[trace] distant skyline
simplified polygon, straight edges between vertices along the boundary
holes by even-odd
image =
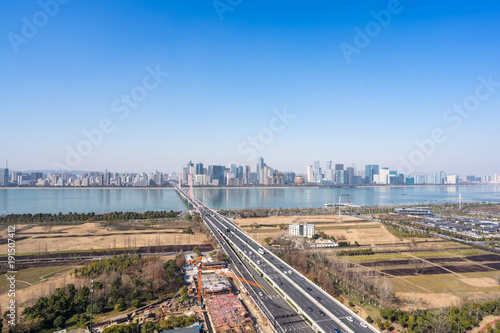
[[[456,174],[492,175],[500,172],[498,148],[500,116],[500,70],[497,57],[500,52],[500,3],[493,1],[472,2],[374,1],[357,3],[320,1],[315,3],[244,1],[226,11],[214,7],[213,1],[117,2],[43,0],[5,3],[0,14],[0,92],[0,167],[8,158],[11,170],[53,169],[55,165],[68,166],[75,170],[112,170],[117,172],[178,171],[190,160],[208,165],[249,164],[254,168],[260,155],[275,169],[305,173],[307,166],[320,159],[323,168],[327,160],[362,169],[365,164],[377,164],[399,170],[402,159],[419,161],[412,165],[416,173],[443,170]]]

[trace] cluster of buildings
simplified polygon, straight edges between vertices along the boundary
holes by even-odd
[[[500,222],[496,221],[470,220],[445,220],[437,218],[431,218],[431,219],[420,222],[427,227],[432,228],[438,228],[444,231],[452,232],[470,238],[478,239],[487,238],[500,238]]]
[[[326,168],[322,170],[319,160],[315,160],[313,165],[307,165],[306,178],[306,182],[311,183],[342,186],[345,185],[369,185],[373,184],[380,185],[420,185],[424,184],[437,185],[452,184],[491,183],[500,184],[500,174],[496,174],[492,176],[487,176],[479,177],[472,175],[467,176],[449,175],[444,171],[435,171],[430,174],[418,174],[406,175],[390,169],[387,167],[381,167],[378,165],[365,165],[364,169],[357,170],[354,166],[344,168],[344,164],[332,164],[331,160],[326,160]]]
[[[315,160],[313,165],[308,165],[305,174],[297,174],[293,172],[285,172],[274,169],[265,163],[263,158],[259,157],[254,170],[249,165],[241,166],[233,163],[229,166],[217,165],[204,166],[201,162],[195,164],[189,161],[180,174],[174,173],[153,172],[133,173],[99,172],[42,172],[38,171],[28,172],[9,172],[8,168],[0,168],[0,187],[11,186],[67,186],[84,187],[101,186],[132,187],[163,186],[172,180],[179,181],[184,185],[203,186],[242,186],[251,185],[280,186],[292,184],[309,184],[343,186],[372,185],[411,185],[432,184],[436,185],[447,184],[482,184],[487,183],[500,184],[500,174],[479,177],[472,175],[465,176],[449,175],[444,171],[435,171],[430,174],[418,174],[406,175],[379,165],[365,165],[364,169],[357,169],[353,166],[346,167],[342,164],[333,164],[331,160],[326,160],[326,168],[321,168],[319,160]]]
[[[0,169],[0,187],[7,186],[36,186],[45,187],[49,186],[56,187],[106,187],[110,186],[123,187],[135,187],[158,186],[166,185],[169,179],[176,179],[178,175],[172,174],[165,174],[159,171],[146,173],[129,173],[103,172],[84,172],[78,175],[70,172],[56,172],[52,173],[36,172],[9,172],[8,169]]]
[[[269,185],[283,185],[293,183],[296,175],[292,172],[281,172],[267,165],[262,157],[259,157],[255,171],[251,171],[250,165],[240,166],[236,164],[232,164],[228,167],[220,165],[209,165],[206,168],[201,162],[194,165],[191,161],[182,169],[180,182],[183,184],[191,184],[195,186],[205,186],[209,185],[214,186],[226,185],[231,186],[256,185],[256,184]]]

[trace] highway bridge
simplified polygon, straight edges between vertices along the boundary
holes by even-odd
[[[200,212],[203,220],[235,264],[236,268],[244,278],[251,280],[249,274],[254,276],[269,295],[264,296],[275,300],[281,296],[294,307],[294,311],[308,319],[312,324],[312,330],[325,333],[354,332],[358,333],[379,332],[376,328],[367,323],[361,318],[307,278],[272,253],[262,247],[233,222],[210,208],[176,184],[172,183],[182,197],[186,199],[190,204]],[[252,290],[254,298],[258,295],[257,299],[264,312],[277,331],[287,331],[286,325],[282,326],[280,320],[283,320],[283,315],[288,315],[289,311],[282,308],[278,310],[268,306],[269,302],[260,295],[258,290]],[[306,332],[311,331],[304,326],[298,327],[291,326],[289,331]],[[252,264],[244,266],[245,261]]]

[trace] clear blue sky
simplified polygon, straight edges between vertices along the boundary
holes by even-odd
[[[499,154],[500,86],[478,88],[484,97],[467,118],[445,110],[465,101],[473,102],[480,76],[500,82],[499,53],[500,5],[498,1],[402,1],[394,9],[389,1],[327,1],[307,2],[238,0],[220,0],[218,10],[212,1],[71,1],[58,7],[47,5],[51,15],[45,14],[40,4],[51,4],[56,0],[26,1],[5,0],[0,13],[0,160],[9,159],[9,167],[14,170],[51,169],[56,162],[67,166],[67,148],[74,149],[86,139],[82,131],[95,129],[103,119],[111,120],[113,130],[105,134],[89,154],[73,160],[73,168],[80,170],[151,171],[178,171],[190,159],[208,164],[224,164],[234,161],[255,166],[248,137],[261,135],[265,142],[257,141],[260,155],[274,168],[302,172],[316,159],[349,165],[378,164],[398,169],[401,157],[408,159],[418,148],[414,140],[430,139],[433,129],[441,128],[447,137],[414,169],[418,171],[446,170],[451,173],[487,175],[500,172]],[[120,98],[133,92],[140,93],[146,74],[157,67],[167,74],[125,117]],[[284,126],[272,120],[276,111],[285,110],[295,116]],[[392,10],[391,19],[378,26],[371,11],[378,12]],[[359,44],[356,31],[371,29],[369,43]],[[348,63],[341,45],[355,47],[359,46]]]

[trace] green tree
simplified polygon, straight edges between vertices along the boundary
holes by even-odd
[[[155,325],[151,322],[145,322],[142,326],[142,333],[154,333],[155,327]]]
[[[272,238],[270,237],[266,237],[265,239],[264,237],[264,241],[268,246],[272,240]]]
[[[61,328],[61,329],[65,327],[65,325],[66,319],[61,315],[54,320],[53,325],[53,326],[57,328]]]
[[[199,256],[201,256],[201,250],[197,248],[199,247],[195,246],[192,251],[194,252]]]

